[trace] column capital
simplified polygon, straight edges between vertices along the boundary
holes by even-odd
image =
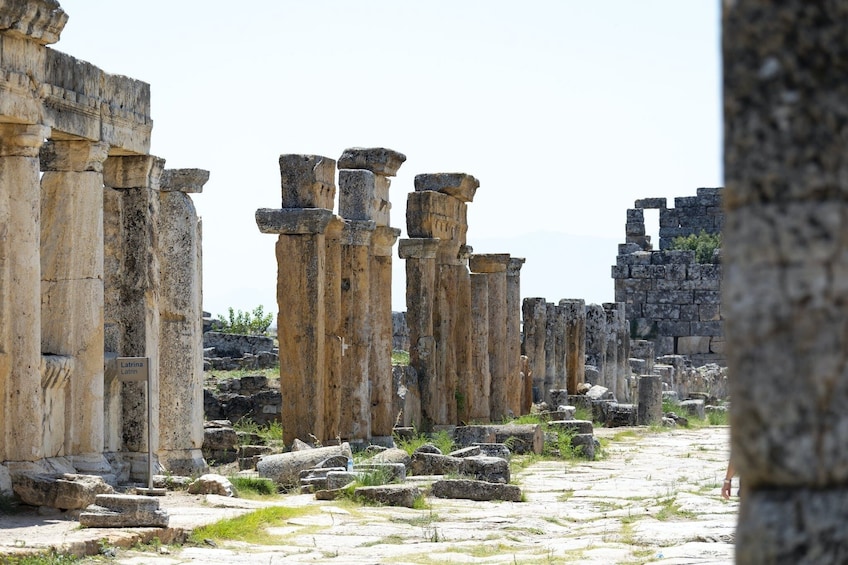
[[[161,175],[164,169],[165,159],[149,155],[131,155],[127,156],[108,156],[103,165],[104,185],[117,189],[148,188],[159,191]]]
[[[525,258],[510,257],[509,262],[507,265],[507,276],[518,276],[522,267],[526,260]]]
[[[40,148],[40,167],[42,171],[87,172],[103,173],[103,165],[108,156],[109,144],[101,142],[94,142],[86,140],[49,140]]]
[[[160,180],[160,191],[165,192],[175,191],[186,193],[201,193],[205,184],[208,180],[210,175],[210,171],[197,168],[186,168],[182,169],[165,169],[162,173]]]
[[[377,175],[389,177],[395,176],[400,166],[407,160],[405,155],[391,149],[383,148],[365,148],[355,147],[345,149],[343,153],[338,160],[338,169],[363,169],[368,170]]]
[[[371,221],[344,220],[344,226],[341,237],[343,245],[356,246],[366,246],[370,245],[372,235],[376,228],[376,223]]]
[[[506,272],[511,258],[509,254],[474,254],[470,256],[470,268],[471,272],[488,273]]]
[[[51,133],[51,127],[38,124],[22,124],[0,123],[0,156],[38,157],[39,150]]]
[[[281,208],[320,208],[333,210],[336,189],[335,182],[336,161],[332,159],[318,155],[294,154],[284,154],[279,156],[279,164],[281,176]]]
[[[471,175],[464,173],[431,173],[416,175],[414,181],[415,192],[434,191],[450,195],[466,203],[472,202],[480,181]]]
[[[400,229],[387,226],[377,226],[372,237],[372,253],[376,256],[392,256],[392,249],[401,232]]]
[[[440,240],[437,238],[409,238],[400,240],[398,249],[399,257],[403,259],[435,259],[438,249]]]
[[[287,235],[324,234],[328,226],[335,216],[331,210],[320,208],[295,208],[293,209],[258,209],[255,214],[256,223],[261,233]]]

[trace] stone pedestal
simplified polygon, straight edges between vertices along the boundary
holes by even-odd
[[[848,529],[843,527],[848,503],[848,391],[845,356],[848,339],[848,255],[844,244],[848,217],[845,125],[848,121],[848,85],[844,73],[832,72],[848,65],[848,14],[843,3],[811,3],[798,0],[776,3],[742,0],[723,4],[725,223],[722,235],[723,290],[722,313],[725,318],[726,349],[730,378],[732,459],[743,486],[736,542],[736,563],[839,563],[848,557]]]
[[[0,124],[0,241],[0,411],[0,460],[17,461],[36,461],[44,456],[42,444],[42,388],[40,367],[41,355],[41,309],[39,245],[40,235],[39,222],[40,198],[38,150],[51,130],[41,125]]]
[[[585,372],[586,340],[586,312],[585,301],[581,299],[561,299],[558,304],[564,309],[565,320],[566,344],[566,387],[570,395],[577,394],[577,387],[584,379]]]
[[[662,417],[662,380],[660,376],[656,375],[641,375],[638,377],[637,392],[638,396],[637,417],[637,425],[646,425],[659,424]]]
[[[103,162],[106,158],[108,146],[84,141],[50,141],[41,149],[42,185],[41,208],[41,346],[43,351],[73,358],[74,372],[65,389],[65,452],[50,455],[79,455],[83,461],[99,457],[104,443],[103,411],[91,409],[103,405],[104,378],[103,325]],[[108,464],[103,460],[95,470],[109,470]]]
[[[483,273],[487,275],[488,300],[488,319],[475,319],[472,324],[486,322],[488,327],[489,366],[491,377],[491,384],[489,401],[490,409],[490,420],[496,422],[504,420],[509,415],[508,386],[509,355],[507,339],[508,326],[507,313],[507,269],[511,257],[507,254],[475,254],[470,257],[470,270],[475,273]],[[474,310],[475,318],[478,311]]]
[[[160,296],[159,310],[160,318],[159,375],[160,383],[160,440],[159,461],[169,472],[180,475],[193,475],[208,468],[201,452],[204,435],[203,390],[202,283],[202,241],[201,224],[189,194],[201,192],[209,177],[209,171],[197,169],[165,169],[160,182],[160,211],[158,227],[159,238]]]
[[[107,158],[103,165],[104,203],[104,262],[108,267],[104,270],[104,342],[106,352],[125,357],[148,357],[151,400],[154,452],[158,450],[159,426],[159,322],[160,272],[158,252],[159,184],[165,160],[150,156],[117,156]],[[131,382],[121,384],[106,373],[104,377],[106,427],[113,431],[106,438],[107,450],[147,453],[148,432],[147,389],[144,383]],[[146,473],[145,467],[136,478],[141,479]]]

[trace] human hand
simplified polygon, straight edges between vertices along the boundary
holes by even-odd
[[[726,479],[723,483],[721,493],[722,497],[726,499],[730,498],[732,482],[730,479]]]

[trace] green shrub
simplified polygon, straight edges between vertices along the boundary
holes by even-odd
[[[275,495],[277,491],[275,483],[271,479],[256,477],[232,476],[228,478],[238,492],[241,497],[245,497],[249,495],[258,496],[264,496]]]
[[[232,307],[228,307],[228,318],[218,314],[218,319],[222,326],[219,331],[223,333],[254,335],[265,335],[273,320],[273,314],[269,313],[265,315],[263,306],[259,305],[251,312],[244,312],[240,310],[236,313]]]
[[[690,250],[695,252],[695,258],[698,263],[714,263],[714,251],[721,247],[721,234],[708,234],[703,229],[697,234],[691,234],[688,236],[675,237],[672,241],[670,250]]]

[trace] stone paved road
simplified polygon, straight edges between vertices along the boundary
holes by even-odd
[[[308,495],[284,497],[281,504],[310,507],[307,513],[271,531],[273,545],[226,544],[220,547],[172,547],[168,555],[119,549],[115,562],[128,565],[225,564],[290,564],[311,563],[342,564],[430,564],[453,563],[518,564],[578,563],[585,564],[733,564],[733,542],[738,502],[721,500],[720,489],[728,455],[728,430],[725,426],[699,429],[653,432],[643,429],[598,429],[597,435],[611,439],[600,461],[575,463],[546,461],[530,466],[515,477],[525,491],[526,503],[491,503],[430,499],[430,510],[361,507],[343,503],[318,502]],[[172,524],[187,520],[188,509],[172,508]]]

